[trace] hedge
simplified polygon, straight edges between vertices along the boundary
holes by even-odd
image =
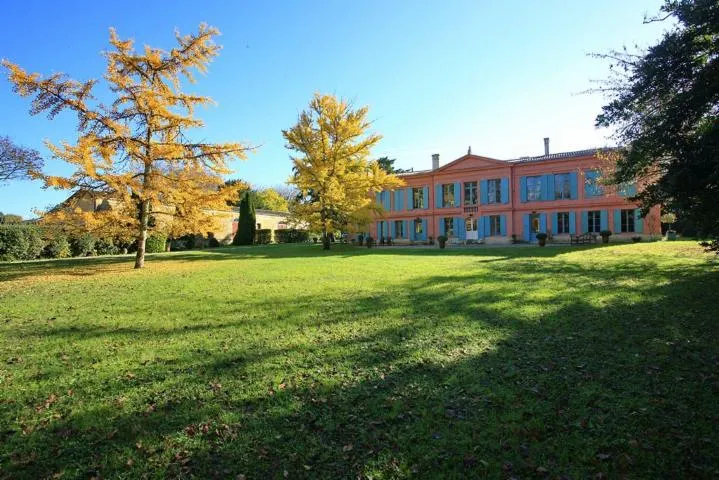
[[[256,232],[255,244],[270,244],[272,237],[272,229],[258,229]]]
[[[309,233],[307,230],[291,229],[279,229],[274,231],[276,243],[301,243],[309,241]]]
[[[0,224],[0,261],[26,260],[38,258],[42,252],[45,244],[41,234],[41,230],[35,225],[15,224]]]
[[[154,233],[147,238],[146,243],[146,253],[160,253],[166,251],[167,236],[159,233]]]

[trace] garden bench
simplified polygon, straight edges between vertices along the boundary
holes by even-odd
[[[596,243],[596,235],[589,233],[585,233],[583,234],[570,234],[570,245],[575,244]]]

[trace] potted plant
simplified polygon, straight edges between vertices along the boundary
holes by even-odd
[[[673,241],[677,239],[676,231],[672,228],[674,223],[676,222],[676,215],[673,213],[666,213],[659,218],[661,222],[670,225],[666,233],[666,240]]]
[[[602,243],[606,244],[609,243],[609,238],[612,234],[613,233],[609,230],[602,230],[600,233],[601,238],[602,236]]]
[[[373,237],[369,236],[368,235],[365,239],[365,243],[367,247],[368,248],[372,248],[374,243],[374,241]]]
[[[511,242],[512,244],[516,244],[519,243],[519,240],[516,234],[512,234],[511,238]]]
[[[443,249],[446,247],[447,237],[445,236],[438,236],[437,239],[438,244],[441,249]]]
[[[427,244],[430,245],[434,245],[434,240],[432,236],[429,236],[428,239]]]
[[[547,235],[546,233],[540,232],[536,234],[537,241],[538,240],[539,247],[543,247],[546,245]]]
[[[360,233],[357,237],[357,241],[359,246],[362,246],[364,242],[364,234]]]
[[[632,236],[631,238],[634,243],[637,243],[641,241],[642,239],[642,237],[640,236]]]

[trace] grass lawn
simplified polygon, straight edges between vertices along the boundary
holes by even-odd
[[[719,471],[719,263],[691,242],[676,242],[572,248],[376,249],[338,247],[327,254],[314,246],[241,247],[150,256],[145,271],[133,271],[129,257],[0,264],[0,478],[241,478],[454,478],[487,476],[497,478],[717,478]]]

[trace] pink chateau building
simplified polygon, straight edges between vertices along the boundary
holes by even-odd
[[[660,233],[659,209],[655,208],[643,219],[637,205],[627,199],[636,193],[637,185],[633,184],[616,189],[598,184],[601,148],[549,154],[549,139],[545,139],[545,155],[503,161],[469,153],[441,167],[438,154],[432,155],[432,169],[398,175],[407,183],[402,190],[377,192],[377,200],[385,210],[370,227],[370,233],[375,239],[390,237],[397,242],[421,242],[444,235],[452,242],[481,241],[487,243],[510,243],[513,236],[520,241],[536,242],[536,233],[543,232],[555,241],[569,241],[570,234],[597,234],[604,229],[613,231],[612,240],[629,240],[634,236],[644,237]]]

